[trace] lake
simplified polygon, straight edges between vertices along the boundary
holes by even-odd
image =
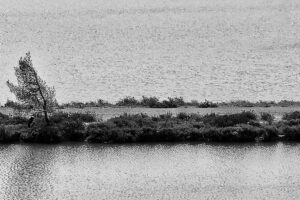
[[[30,50],[32,55],[33,63],[41,76],[51,85],[56,87],[58,102],[95,100],[100,98],[113,102],[127,95],[138,97],[143,95],[164,98],[171,96],[182,96],[186,99],[221,101],[243,99],[252,101],[263,100],[280,100],[285,99],[300,100],[299,86],[300,62],[300,0],[294,0],[151,0],[87,0],[83,1],[75,0],[0,0],[0,64],[1,68],[0,79],[0,102],[3,103],[12,96],[5,85],[6,79],[15,80],[13,68],[18,64],[18,59]]]
[[[290,143],[274,143],[270,144],[136,144],[132,145],[70,144],[48,145],[28,145],[22,144],[0,145],[0,199],[63,199],[67,200],[96,199],[189,199],[298,199],[300,195],[300,173],[299,169],[300,161],[300,144]]]

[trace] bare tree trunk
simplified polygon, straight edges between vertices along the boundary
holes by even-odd
[[[45,120],[48,126],[50,122],[48,116],[48,114],[46,108],[46,103],[44,103],[43,109],[45,110],[43,111],[44,113]]]
[[[35,80],[37,84],[39,92],[42,98],[43,102],[43,109],[45,120],[47,124],[48,126],[50,122],[48,117],[47,108],[47,102],[45,98],[41,89],[40,85],[36,71],[34,71]]]

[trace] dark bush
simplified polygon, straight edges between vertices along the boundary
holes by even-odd
[[[205,124],[209,124],[212,126],[220,127],[224,127],[233,126],[239,124],[246,124],[252,120],[256,120],[257,117],[256,116],[253,112],[247,111],[246,113],[245,111],[243,112],[234,114],[224,115],[217,115],[213,113],[214,114],[204,115],[202,119]]]
[[[158,131],[154,128],[147,127],[143,128],[142,129],[142,133],[137,136],[136,141],[139,142],[156,142],[157,132]]]
[[[239,130],[238,128],[237,142],[254,142],[262,136],[264,132],[263,129],[256,127],[255,127],[248,125],[241,125]]]
[[[9,125],[3,126],[5,125],[0,125],[0,142],[4,143],[8,143],[19,142],[20,140],[20,136],[22,133],[27,131],[27,127],[23,125]]]
[[[199,129],[204,127],[205,126],[203,122],[192,122],[192,127],[195,128]]]
[[[210,101],[205,100],[205,102],[203,102],[199,103],[198,107],[201,108],[213,108],[218,107],[218,104],[214,103]]]
[[[180,114],[177,114],[177,118],[180,120],[188,120],[190,117],[190,115],[186,113],[182,112],[178,113]]]
[[[201,129],[201,133],[204,141],[209,142],[216,142],[220,141],[220,129],[215,127],[209,127]]]
[[[295,112],[287,113],[283,116],[283,120],[295,120],[300,119],[300,112],[298,111],[293,111]]]
[[[95,122],[96,120],[95,114],[89,113],[70,113],[68,118],[72,120],[78,120],[82,122]]]
[[[83,123],[77,120],[68,120],[64,121],[59,124],[57,124],[57,126],[62,133],[64,140],[69,141],[84,141],[85,137],[85,134],[84,127]]]
[[[206,137],[205,139],[204,133],[205,132],[200,130],[202,129],[194,128],[192,129],[190,129],[190,134],[189,141],[192,142],[202,142],[206,140],[208,139]]]
[[[0,112],[0,123],[4,122],[5,121],[9,120],[10,117],[7,115]]]
[[[112,129],[115,129],[116,127],[115,123],[107,122],[106,123],[102,123],[92,124],[87,127],[86,132],[86,137],[87,135],[86,141],[91,142],[99,142],[97,143],[109,142],[111,138],[112,133]]]
[[[140,129],[132,128],[127,128],[123,129],[114,129],[112,130],[111,141],[115,143],[127,143],[136,142],[136,138],[141,134],[141,130]]]
[[[53,113],[50,117],[49,116],[50,122],[55,123],[59,123],[63,122],[63,121],[68,119],[69,117],[69,113],[61,112],[55,112],[57,113]]]
[[[300,125],[300,119],[292,119],[287,121],[281,122],[284,124],[289,126],[293,126]]]
[[[159,120],[168,120],[172,119],[173,114],[171,112],[167,112],[169,113],[159,115]]]
[[[260,114],[261,118],[261,120],[268,122],[270,124],[272,124],[274,120],[275,119],[273,115],[269,113],[264,112]]]
[[[108,120],[108,122],[112,122],[113,123],[118,127],[120,128],[125,127],[131,128],[138,127],[151,127],[155,126],[155,123],[153,119],[152,121],[152,118],[145,114],[139,114],[131,115],[125,114],[118,117],[115,117]]]
[[[59,130],[63,139],[69,141],[83,141],[85,138],[84,126],[84,122],[95,122],[96,120],[95,116],[93,114],[87,113],[65,113],[61,112],[59,113],[54,113],[50,118],[50,120],[53,126],[56,126]]]
[[[141,105],[144,106],[152,108],[159,108],[163,107],[162,103],[160,103],[158,98],[156,97],[147,97],[143,96],[141,101]]]
[[[168,97],[168,100],[166,100],[162,101],[162,107],[165,108],[176,108],[182,106],[186,105],[185,104],[185,103],[182,97],[176,97],[174,98]]]
[[[157,142],[180,142],[187,141],[189,132],[188,133],[188,129],[182,128],[162,128],[157,131]]]
[[[260,122],[256,120],[251,120],[246,124],[256,127],[261,127],[262,126]]]
[[[283,126],[282,132],[284,135],[284,139],[290,141],[300,141],[300,126],[285,126],[284,128]]]
[[[121,99],[115,104],[118,106],[139,106],[140,104],[140,102],[133,97],[128,96],[123,99]]]
[[[260,137],[262,137],[262,141],[265,142],[269,142],[276,141],[279,137],[279,131],[276,127],[272,126],[266,126],[265,128],[264,126],[264,131],[262,136]]]
[[[23,117],[17,116],[10,116],[0,113],[0,124],[9,125],[25,124],[28,122],[28,119]]]
[[[63,140],[62,136],[63,134],[59,128],[55,125],[51,125],[41,124],[41,123],[37,126],[35,126],[31,128],[28,132],[23,132],[20,137],[21,140],[25,142],[36,143],[57,143],[62,141]]]

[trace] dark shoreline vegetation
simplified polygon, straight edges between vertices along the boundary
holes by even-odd
[[[134,97],[126,96],[128,97],[123,98],[119,100],[115,103],[110,103],[101,99],[95,101],[85,102],[73,101],[68,103],[58,104],[55,106],[59,109],[68,108],[75,108],[98,107],[136,107],[159,108],[167,108],[190,107],[205,108],[228,107],[300,107],[300,102],[287,100],[282,100],[278,102],[272,101],[264,101],[252,102],[243,100],[239,100],[226,102],[214,102],[206,100],[204,102],[200,102],[196,100],[189,101],[189,102],[185,101],[182,97],[169,97],[165,100],[160,100],[156,97],[146,97],[144,96],[139,100]],[[8,101],[4,105],[4,107],[17,109],[21,110],[22,109],[32,109],[32,106],[25,106],[16,102],[10,100],[6,100]]]
[[[0,142],[5,143],[16,143],[20,142],[31,143],[54,143],[74,141],[80,142],[103,143],[138,143],[161,142],[264,142],[287,141],[300,141],[300,111],[285,114],[280,121],[274,121],[274,116],[268,113],[262,113],[258,115],[250,111],[233,114],[219,115],[213,113],[205,115],[181,113],[175,116],[169,113],[151,117],[143,113],[132,115],[124,114],[118,117],[112,118],[106,121],[98,121],[94,115],[89,113],[66,113],[60,112],[49,115],[50,125],[44,121],[42,116],[36,118],[30,128],[27,125],[29,119],[21,117],[4,115],[0,113]]]

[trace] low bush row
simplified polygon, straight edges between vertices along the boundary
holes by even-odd
[[[77,101],[73,101],[68,103],[65,103],[55,106],[60,109],[65,108],[74,108],[97,107],[110,107],[121,106],[138,107],[161,108],[176,108],[182,106],[192,106],[202,108],[228,107],[289,107],[300,107],[300,102],[296,101],[292,101],[284,100],[278,102],[272,101],[264,101],[252,102],[243,100],[239,100],[226,102],[214,102],[206,100],[204,102],[200,102],[196,100],[186,101],[181,97],[170,97],[165,100],[160,101],[158,97],[148,97],[144,96],[140,99],[135,99],[137,98],[131,96],[127,96],[119,100],[115,103],[111,103],[102,99],[98,99],[97,101],[81,102]],[[25,106],[12,101],[8,100],[4,106],[16,109],[33,109],[29,106]]]
[[[1,114],[0,117],[0,142],[5,142],[9,143],[16,142],[28,142],[51,143],[67,141],[83,141],[101,143],[120,143],[143,142],[255,142],[257,141],[266,142],[282,140],[291,141],[300,141],[300,121],[296,112],[285,115],[282,121],[274,123],[274,117],[267,113],[263,113],[259,116],[251,112],[241,112],[241,113],[222,115],[213,114],[205,115],[181,113],[175,116],[169,113],[157,116],[149,116],[145,114],[140,114],[130,115],[126,114],[112,118],[104,122],[97,122],[95,116],[89,113],[56,113],[50,116],[51,124],[45,124],[42,117],[35,119],[31,127],[27,127],[27,119],[23,118],[16,118]]]

